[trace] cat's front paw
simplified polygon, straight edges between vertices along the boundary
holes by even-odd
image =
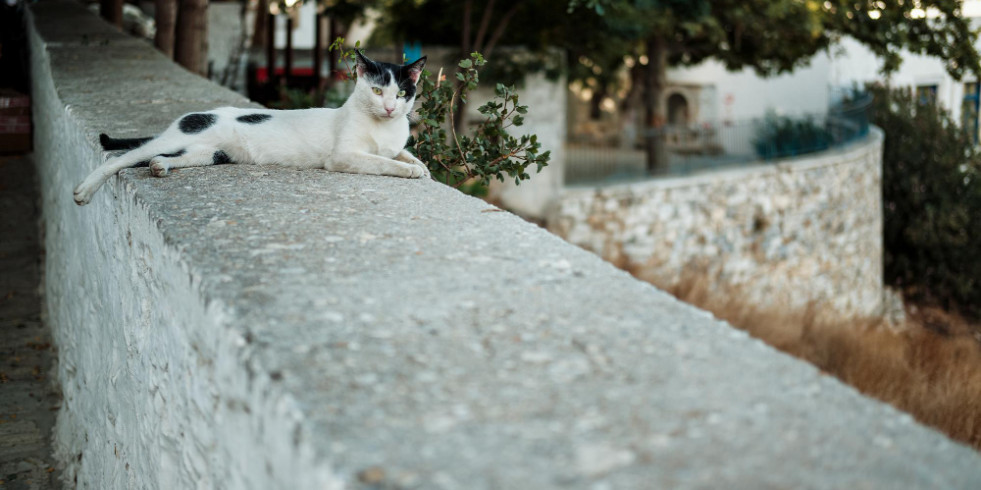
[[[428,170],[424,167],[418,166],[420,165],[409,164],[409,174],[408,178],[420,178],[427,177],[429,174]]]
[[[431,178],[431,173],[427,166],[419,160],[414,160],[416,161],[411,162],[412,172],[411,178]]]

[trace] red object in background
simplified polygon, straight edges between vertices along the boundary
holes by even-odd
[[[291,71],[291,77],[312,77],[314,73],[312,67],[294,67]],[[256,81],[261,84],[264,84],[268,82],[268,71],[266,67],[257,67],[255,73]],[[277,67],[274,71],[276,77],[279,78],[283,77],[285,73],[285,69],[282,67]]]
[[[8,89],[0,89],[0,153],[24,153],[30,151],[32,142],[31,127],[31,117],[30,96]]]

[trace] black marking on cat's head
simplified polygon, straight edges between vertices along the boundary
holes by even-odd
[[[250,124],[259,124],[265,122],[273,117],[269,114],[249,114],[240,116],[235,119],[239,122]]]
[[[181,131],[186,134],[194,134],[202,132],[212,126],[217,120],[217,115],[206,113],[194,113],[185,116],[179,120],[178,126]]]
[[[233,163],[232,159],[223,151],[219,150],[213,154],[213,165],[216,165]]]
[[[358,78],[364,78],[367,76],[377,76],[378,72],[376,63],[365,56],[361,50],[357,49],[355,50],[356,56],[356,70]]]
[[[387,86],[394,80],[399,89],[405,91],[403,98],[410,100],[416,94],[416,87],[426,60],[425,56],[412,63],[404,65],[398,65],[390,63],[373,61],[365,56],[360,50],[356,50],[357,58],[357,70],[358,76],[375,85],[383,87]]]
[[[399,88],[405,92],[404,98],[408,100],[415,96],[416,92],[416,87],[426,61],[427,57],[423,56],[414,62],[400,66],[397,73],[397,81]]]
[[[413,84],[417,84],[426,63],[427,56],[423,56],[412,63],[403,65],[400,69],[406,76],[408,76]]]

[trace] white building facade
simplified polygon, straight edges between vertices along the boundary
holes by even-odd
[[[846,89],[872,82],[888,83],[894,87],[910,87],[921,97],[934,99],[965,127],[972,129],[976,139],[979,132],[979,105],[981,101],[981,88],[976,74],[968,74],[963,80],[956,80],[948,74],[942,61],[938,58],[905,52],[902,64],[898,71],[886,77],[881,72],[882,62],[874,53],[854,39],[845,38],[829,52],[816,55],[807,66],[792,73],[770,78],[759,77],[750,68],[729,73],[720,62],[709,61],[694,67],[671,69],[668,74],[669,87],[662,102],[667,109],[667,120],[671,122],[671,98],[677,94],[699,94],[698,98],[687,96],[689,123],[725,122],[761,118],[768,112],[782,114],[812,114],[825,112],[836,89]],[[972,20],[973,27],[981,27],[981,0],[965,0],[961,14]]]

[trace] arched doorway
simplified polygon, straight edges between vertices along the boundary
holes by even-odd
[[[676,126],[687,126],[689,123],[689,107],[687,99],[682,95],[678,93],[674,93],[668,97],[667,103],[668,115],[668,124]]]

